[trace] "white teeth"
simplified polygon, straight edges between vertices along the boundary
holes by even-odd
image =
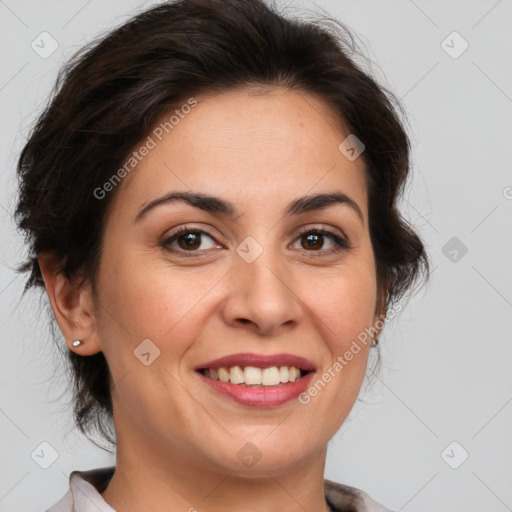
[[[225,367],[213,368],[204,370],[204,374],[214,380],[219,380],[222,382],[230,382],[234,384],[259,387],[264,386],[276,386],[282,383],[295,382],[301,378],[301,372],[299,368],[292,366],[283,366],[279,367],[275,366],[263,369],[251,366],[243,367],[237,365],[232,367]]]
[[[244,370],[244,380],[245,384],[250,385],[262,385],[262,372],[260,368],[248,366]]]
[[[289,377],[288,375],[289,380],[293,382],[293,381],[298,380],[298,379],[300,376],[300,369],[299,371],[296,367],[290,366],[289,368],[288,366]]]
[[[230,373],[229,372],[226,368],[222,367],[219,367],[218,370],[218,376],[220,381],[224,382],[228,382],[230,377]]]
[[[280,383],[280,379],[279,368],[274,366],[275,367],[266,368],[261,371],[262,377],[262,384],[272,386],[276,385]]]
[[[240,384],[244,382],[244,374],[240,366],[232,366],[230,370],[230,382],[234,384]]]

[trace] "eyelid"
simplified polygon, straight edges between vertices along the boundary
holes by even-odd
[[[348,238],[344,232],[340,229],[335,227],[330,226],[328,227],[324,224],[311,224],[313,225],[308,225],[300,229],[296,236],[297,237],[302,235],[311,231],[316,231],[326,233],[330,235],[335,236],[341,238],[348,244]],[[340,233],[336,233],[337,230]]]

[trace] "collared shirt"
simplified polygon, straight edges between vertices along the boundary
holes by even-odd
[[[100,493],[106,489],[115,471],[115,466],[83,471],[73,471],[69,478],[70,487],[67,493],[54,505],[45,512],[117,512],[105,502]],[[367,494],[360,490],[355,488],[324,479],[324,491],[326,500],[332,510],[336,512],[393,512],[376,502]]]

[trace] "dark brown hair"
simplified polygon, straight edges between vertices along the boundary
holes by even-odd
[[[116,188],[99,200],[93,192],[111,178],[164,114],[180,106],[187,98],[204,93],[215,93],[246,86],[279,86],[315,95],[325,101],[346,129],[365,144],[363,158],[368,186],[370,234],[376,259],[378,287],[385,308],[402,298],[422,274],[428,277],[429,261],[422,242],[397,210],[397,201],[403,191],[410,168],[409,140],[403,127],[399,102],[354,61],[358,53],[350,32],[338,21],[324,17],[308,21],[282,16],[275,7],[258,0],[178,0],[153,7],[83,48],[62,68],[48,103],[33,129],[18,161],[19,193],[16,216],[19,228],[25,232],[30,254],[18,270],[30,273],[24,291],[33,286],[45,288],[37,258],[43,252],[54,253],[60,271],[67,277],[87,280],[94,285],[101,250],[102,230]],[[86,435],[94,426],[110,441],[112,409],[107,362],[102,353],[86,357],[68,351],[74,383],[74,414],[77,425]]]

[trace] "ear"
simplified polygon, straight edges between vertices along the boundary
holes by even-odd
[[[70,280],[58,270],[56,257],[49,253],[43,253],[38,258],[39,264],[46,288],[56,320],[70,350],[82,356],[92,355],[101,351],[101,346],[97,335],[94,305],[90,285],[83,283],[78,279]],[[73,340],[82,340],[82,344],[76,347],[72,346]]]
[[[386,297],[385,293],[382,290],[378,295],[375,313],[374,314],[372,326],[375,333],[374,338],[374,344],[377,344],[382,331],[385,324],[386,314],[387,314]]]
[[[385,324],[386,313],[386,309],[381,309],[375,312],[372,326],[375,333],[374,338],[374,344],[377,344],[382,331]]]

